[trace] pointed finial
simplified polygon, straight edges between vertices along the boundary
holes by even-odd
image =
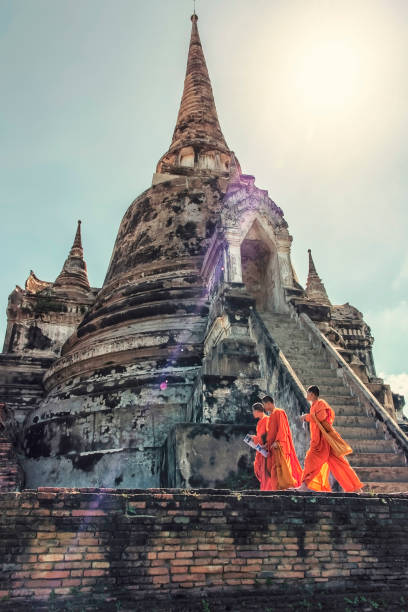
[[[195,17],[195,20],[198,20],[198,16],[196,14],[196,0],[193,0],[193,14],[191,18],[193,20]]]
[[[72,247],[62,269],[53,286],[54,290],[58,291],[69,292],[73,295],[79,292],[81,293],[89,291],[90,287],[87,274],[86,264],[83,258],[83,251],[81,237],[81,220],[78,220],[76,233]]]
[[[226,169],[226,162],[230,156],[230,151],[223,136],[219,122],[213,95],[211,83],[203,51],[197,24],[198,17],[195,11],[191,17],[192,24],[185,79],[183,92],[172,140],[169,150],[162,156],[157,166],[157,173],[173,173],[174,169],[183,164],[181,153],[190,160],[189,164],[192,168],[202,152],[213,156],[221,153],[222,157],[220,163],[221,172]]]
[[[78,220],[77,224],[78,223],[76,232],[72,249],[77,248],[82,249],[81,232],[81,220]]]
[[[311,249],[308,249],[309,261],[309,275],[312,273],[317,274],[314,262],[312,256]]]
[[[311,249],[308,249],[309,263],[309,269],[306,287],[306,296],[313,301],[318,302],[330,306],[331,304],[326,291],[323,283],[317,273],[314,262],[312,256]]]

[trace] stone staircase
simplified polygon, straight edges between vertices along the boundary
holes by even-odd
[[[289,315],[262,312],[261,317],[272,338],[276,342],[305,388],[313,384],[318,384],[322,396],[333,408],[336,415],[334,425],[337,430],[352,447],[354,452],[347,458],[368,490],[386,493],[408,491],[408,468],[403,451],[399,449],[392,438],[386,439],[382,426],[373,416],[368,416],[335,372],[324,358],[324,354],[316,354],[306,332],[299,327]]]

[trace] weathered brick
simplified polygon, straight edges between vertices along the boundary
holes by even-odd
[[[27,580],[24,585],[28,588],[32,588],[36,589],[44,587],[46,587],[50,589],[55,588],[61,586],[62,582],[61,580],[48,580],[35,579],[31,580]]]
[[[202,574],[197,574],[188,573],[184,574],[173,574],[171,577],[172,582],[184,583],[188,582],[192,584],[194,581],[198,581],[202,579]]]
[[[159,552],[157,555],[158,559],[174,559],[175,557],[175,553],[173,552]]]
[[[64,560],[67,561],[77,561],[82,560],[83,556],[82,554],[70,553],[66,553],[68,554],[64,554]]]
[[[188,567],[188,566],[183,565],[185,566],[172,566],[170,567],[170,571],[172,574],[187,573],[189,568]]]
[[[226,508],[227,504],[223,502],[202,502],[199,506],[203,509],[210,509],[223,510]]]
[[[62,554],[43,554],[38,556],[39,561],[48,562],[53,562],[60,561],[64,560],[64,555]]]
[[[190,551],[189,551],[182,550],[175,553],[176,554],[176,558],[191,558],[193,557],[193,553]]]
[[[50,571],[33,571],[31,574],[31,578],[35,580],[36,579],[48,579],[46,580],[58,579],[68,577],[70,572],[68,571],[52,570],[48,570]]]
[[[150,575],[154,576],[155,575],[163,575],[168,574],[169,571],[168,568],[164,567],[150,567],[148,571]]]
[[[84,576],[87,577],[98,577],[103,576],[107,573],[102,569],[85,569],[84,572]]]
[[[167,575],[155,575],[157,576],[153,576],[152,580],[153,584],[166,584],[170,582],[170,577]]]
[[[83,557],[83,559],[87,561],[102,560],[106,557],[105,556],[103,553],[86,553]]]
[[[223,571],[223,566],[221,565],[206,565],[200,566],[194,565],[196,566],[191,566],[190,571],[195,573],[198,574],[202,573],[209,574],[213,574],[222,573]]]
[[[135,509],[145,509],[146,507],[146,502],[144,501],[130,501],[128,504],[129,507]]]

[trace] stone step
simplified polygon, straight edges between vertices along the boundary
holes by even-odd
[[[337,413],[334,424],[334,427],[362,427],[371,428],[375,427],[375,423],[373,419],[369,417],[361,415],[357,415],[353,416],[349,415],[344,416]]]
[[[314,368],[309,368],[303,365],[297,368],[297,374],[299,378],[310,378],[315,380],[322,381],[327,384],[331,382],[341,381],[336,375],[334,371],[329,368],[325,367],[320,369]]]
[[[275,340],[280,349],[289,361],[296,361],[298,366],[304,365],[309,360],[312,355],[312,352],[310,346],[302,346],[298,344],[294,345],[287,346],[286,344],[279,341]],[[324,365],[325,361],[318,365]]]
[[[291,364],[295,364],[297,369],[301,372],[308,376],[312,376],[318,378],[321,376],[328,377],[325,375],[330,373],[334,375],[334,371],[330,369],[330,363],[323,361],[317,364],[314,360],[312,355],[310,354],[304,357],[300,357],[294,354],[292,356],[288,357],[287,353],[284,352],[285,356]]]
[[[288,345],[284,342],[280,342],[276,340],[276,342],[282,351],[288,359],[288,360],[293,359],[303,360],[305,364],[309,358],[313,355],[313,350],[310,344],[304,345],[299,346],[298,344]],[[318,358],[321,364],[327,364],[327,360]],[[315,360],[313,357],[313,361],[315,364]]]
[[[365,440],[361,440],[355,439],[350,445],[352,446],[354,453],[363,453],[361,454],[370,453],[375,453],[373,454],[382,453],[395,453],[395,449],[394,444],[392,440],[377,439]]]
[[[330,378],[324,374],[326,373],[329,366],[329,363],[323,363],[317,366],[313,363],[313,367],[307,362],[312,360],[314,358],[311,355],[305,356],[303,361],[298,358],[299,357],[290,358],[284,353],[285,356],[293,368],[297,373],[299,377],[316,380],[318,382],[323,379]],[[320,372],[324,373],[321,376]],[[336,377],[337,380],[341,380],[339,379]]]
[[[373,481],[371,482],[367,482],[363,488],[363,492],[384,493],[384,494],[395,493],[408,493],[408,482],[377,482]]]
[[[307,338],[307,334],[301,329],[295,325],[289,323],[289,324],[285,321],[278,321],[267,318],[269,319],[264,319],[264,323],[271,332],[275,332],[283,336],[287,336],[289,335],[294,336],[298,336],[303,338]]]
[[[335,412],[336,420],[338,416],[366,416],[366,414],[360,406],[353,404],[337,404],[335,408],[331,405]]]
[[[341,384],[325,384],[320,382],[319,386],[321,397],[323,398],[326,396],[335,395],[339,397],[350,397],[350,392]]]
[[[351,405],[355,407],[356,399],[349,395],[345,396],[346,395],[332,394],[326,394],[322,395],[322,399],[324,399],[328,402],[331,407],[332,405],[336,412],[336,406],[340,406]]]
[[[310,355],[301,360],[297,357],[292,358],[288,357],[286,353],[283,353],[291,365],[294,370],[296,371],[299,378],[303,378],[312,379],[318,381],[328,378],[325,374],[329,367],[327,363],[323,363],[317,367],[314,363],[312,368],[308,362],[311,358]],[[324,372],[321,376],[320,372]]]
[[[356,466],[355,469],[361,481],[366,484],[372,482],[401,483],[405,483],[406,491],[408,488],[408,466],[402,467],[390,467],[386,466],[372,467],[364,467]]]
[[[302,333],[303,330],[297,326],[295,322],[294,322],[289,319],[282,318],[278,318],[274,316],[264,315],[263,318],[264,323],[269,327],[274,328],[274,327],[279,328],[283,328],[293,330],[297,332]]]
[[[397,453],[354,453],[346,457],[353,467],[369,467],[374,466],[378,467],[383,466],[389,467],[393,466],[406,467],[404,455]]]
[[[264,317],[264,321],[268,323],[268,325],[280,327],[285,328],[290,328],[295,330],[300,333],[305,333],[293,320],[289,319],[282,318],[278,318],[274,316],[268,316],[268,315]]]
[[[293,321],[294,324],[295,322],[289,314],[285,313],[272,312],[267,310],[260,310],[260,315],[263,317],[269,317],[275,320],[279,320],[280,319],[288,321]]]
[[[281,349],[288,361],[296,363],[298,368],[304,368],[308,372],[318,372],[321,370],[325,370],[330,368],[330,364],[329,361],[322,358],[316,358],[311,351],[306,352],[302,355],[299,351],[293,350],[290,351]]]
[[[277,327],[268,326],[268,330],[272,337],[278,339],[286,345],[292,344],[296,342],[300,342],[309,346],[312,346],[307,336],[301,333],[297,333],[291,328],[287,328],[285,329]]]
[[[289,362],[295,364],[300,374],[303,374],[309,377],[311,376],[317,379],[321,378],[326,380],[327,379],[332,380],[339,381],[343,383],[342,379],[337,376],[335,370],[331,369],[329,364],[327,362],[323,362],[317,366],[313,359],[311,362],[311,354],[305,359],[299,359],[298,357],[292,358],[293,359]]]
[[[326,399],[330,405],[330,401],[325,398],[334,396],[343,400],[350,397],[350,392],[342,386],[333,386],[329,387],[323,384],[324,385],[318,385],[321,391],[321,395],[322,399]]]
[[[338,432],[346,441],[350,441],[350,445],[353,446],[350,440],[379,440],[383,439],[383,435],[378,432],[373,421],[373,427],[369,428],[357,427],[336,427]]]
[[[337,376],[334,371],[329,368],[327,364],[318,368],[313,365],[313,367],[307,363],[301,362],[297,359],[288,359],[288,360],[292,367],[296,372],[298,377],[301,379],[317,381],[319,388],[323,388],[324,385],[328,386],[332,385],[336,387],[339,386],[344,387],[344,383],[342,379]]]

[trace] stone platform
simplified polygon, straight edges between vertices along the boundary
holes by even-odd
[[[407,592],[408,560],[408,494],[357,495],[215,490],[150,489],[146,490],[41,488],[37,490],[0,494],[0,610],[63,610],[215,610],[268,609],[356,609],[365,600],[364,609],[403,610]]]

